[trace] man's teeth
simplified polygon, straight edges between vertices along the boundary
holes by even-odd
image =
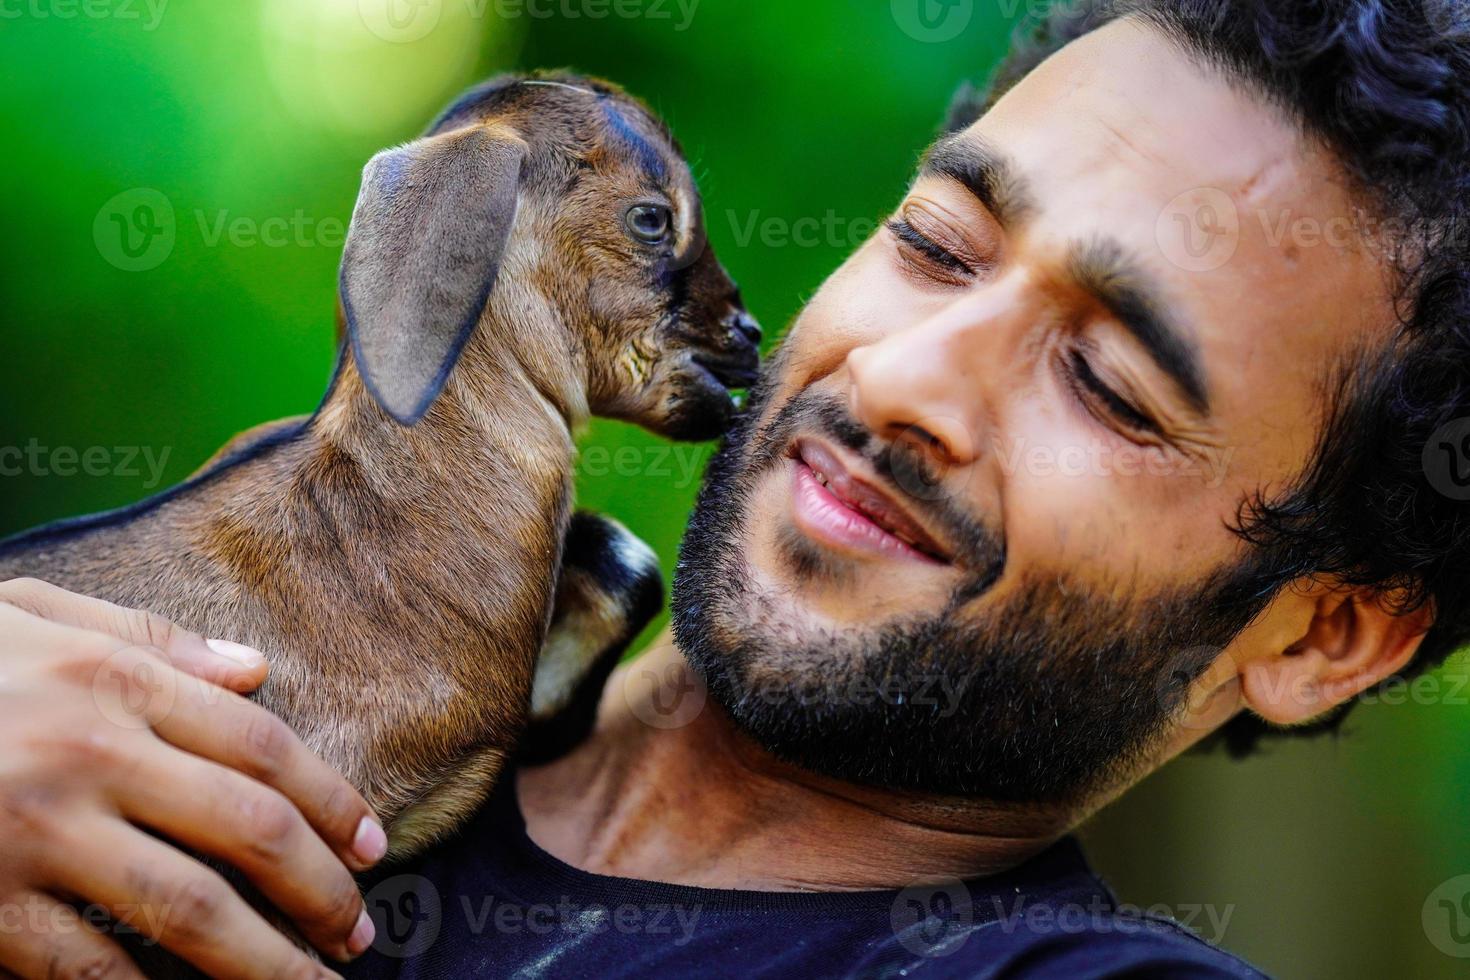
[[[857,511],[873,523],[889,534],[915,550],[922,551],[923,547],[910,536],[888,525],[888,523],[879,519],[866,510],[838,495],[838,499],[850,508]],[[830,479],[823,473],[809,466],[814,477],[820,485],[830,489]]]
[[[884,525],[880,525],[891,535],[895,537],[910,547],[916,550],[922,550],[918,542],[902,532]]]

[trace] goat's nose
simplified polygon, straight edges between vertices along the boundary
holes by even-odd
[[[742,309],[734,312],[726,321],[728,326],[739,333],[743,338],[753,345],[759,344],[763,335],[758,322],[746,311]]]

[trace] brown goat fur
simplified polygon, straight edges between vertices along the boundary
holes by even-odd
[[[571,513],[573,433],[590,413],[625,419],[674,438],[709,438],[722,430],[734,410],[729,390],[754,376],[758,334],[728,276],[705,246],[697,192],[675,142],[646,108],[606,82],[558,74],[492,81],[463,97],[419,140],[380,155],[368,166],[344,257],[341,296],[348,336],[333,385],[312,417],[268,424],[239,437],[183,486],[125,511],[37,530],[0,545],[0,579],[23,576],[159,613],[207,636],[237,640],[266,652],[272,672],[256,697],[361,790],[388,827],[393,855],[410,853],[451,829],[483,799],[526,725],[538,653],[546,640]],[[651,557],[627,532],[603,519],[579,516],[595,551],[579,555],[557,601],[597,608],[597,615],[557,617],[629,638],[658,583]],[[587,663],[546,672],[562,685],[579,683],[619,638],[602,634],[559,645]],[[650,240],[662,214],[670,223],[667,242]],[[537,700],[564,707],[567,692],[548,692]]]

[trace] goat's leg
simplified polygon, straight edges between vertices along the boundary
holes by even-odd
[[[603,515],[578,511],[572,518],[567,534],[550,630],[538,661],[533,684],[531,722],[521,743],[520,760],[527,763],[546,762],[569,751],[590,732],[605,682],[629,645],[663,605],[663,586],[656,556],[648,546],[619,523]]]

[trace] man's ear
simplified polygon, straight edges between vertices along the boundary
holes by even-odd
[[[1330,590],[1319,596],[1304,634],[1284,650],[1254,659],[1241,670],[1241,694],[1248,707],[1267,721],[1281,725],[1299,724],[1320,716],[1403,669],[1415,653],[1432,623],[1433,611],[1429,603],[1409,612],[1395,613],[1392,596],[1387,597],[1364,590]]]
[[[386,412],[403,425],[416,424],[437,397],[481,314],[492,291],[515,212],[525,144],[505,129],[475,125],[381,152],[367,164],[345,246],[339,281],[340,299],[352,352],[367,388]]]

